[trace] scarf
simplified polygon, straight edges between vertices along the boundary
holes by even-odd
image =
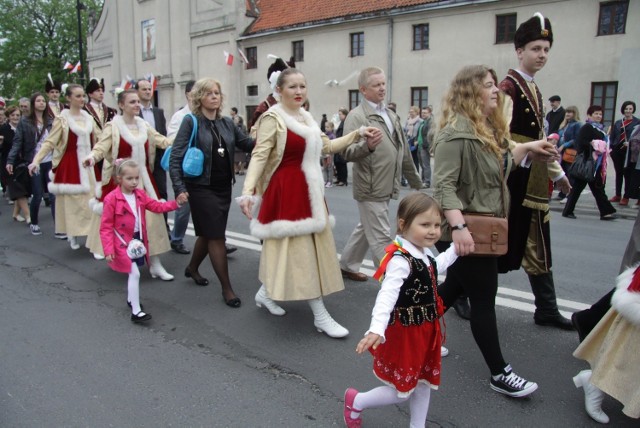
[[[632,123],[632,119],[627,119],[629,120],[623,120],[622,125],[622,131],[620,135],[620,142],[624,142],[627,141],[626,131],[626,127],[630,125]]]

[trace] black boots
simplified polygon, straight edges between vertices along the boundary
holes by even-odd
[[[614,288],[589,308],[572,314],[571,320],[574,327],[578,333],[580,342],[583,341],[611,307],[611,298],[616,288]]]
[[[459,317],[464,318],[462,319],[470,320],[470,308],[468,299],[466,295],[462,295],[455,300],[452,306],[455,311]]]
[[[566,330],[573,330],[574,328],[570,320],[564,317],[559,313],[556,300],[555,290],[552,272],[539,275],[529,275],[530,284],[535,298],[535,302],[536,310],[534,316],[534,322],[538,325],[555,327]]]

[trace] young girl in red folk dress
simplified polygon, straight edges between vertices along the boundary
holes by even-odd
[[[392,244],[387,247],[386,255],[374,277],[383,281],[374,306],[370,328],[357,346],[356,352],[362,353],[369,348],[373,356],[373,373],[386,385],[361,393],[352,387],[345,391],[344,406],[344,420],[348,428],[361,426],[360,414],[364,409],[400,403],[410,399],[411,427],[424,427],[428,412],[431,389],[437,389],[440,382],[442,332],[438,320],[444,313],[442,302],[437,292],[437,276],[453,264],[457,257],[453,246],[434,258],[429,248],[434,246],[441,236],[442,210],[434,199],[422,193],[415,192],[403,198],[398,209],[398,235]]]
[[[104,198],[100,229],[100,237],[106,260],[114,271],[128,273],[128,295],[127,302],[132,310],[131,320],[135,323],[151,320],[151,315],[143,312],[139,297],[139,285],[140,273],[138,267],[143,265],[148,259],[148,239],[145,214],[146,210],[156,213],[161,213],[176,210],[179,206],[177,201],[160,202],[148,196],[143,189],[137,189],[140,178],[140,169],[138,163],[130,159],[123,160],[117,159],[115,167],[117,187]],[[138,248],[132,248],[131,241],[137,239]],[[140,242],[144,245],[144,249],[140,252]],[[187,202],[184,196],[180,203]],[[133,258],[136,254],[140,257]]]

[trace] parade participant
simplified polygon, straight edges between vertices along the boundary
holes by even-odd
[[[8,156],[12,147],[16,129],[20,120],[20,112],[18,106],[10,106],[5,110],[6,123],[0,127],[0,138],[1,142],[0,153],[0,178],[2,183],[3,193],[4,197],[8,191],[8,190],[11,179],[6,168]]]
[[[591,370],[583,370],[572,379],[577,388],[583,387],[585,398],[585,409],[588,415],[597,422],[605,424],[609,422],[609,418],[602,410],[601,404],[605,393],[623,403],[623,413],[632,418],[640,419],[640,398],[638,394],[638,386],[640,382],[640,323],[640,269],[637,264],[628,268],[619,275],[616,282],[616,288],[611,299],[612,307],[575,351],[574,356],[589,363]]]
[[[31,231],[40,234],[37,217],[35,221],[35,227],[31,227],[31,211],[27,204],[27,199],[33,194],[32,181],[29,176],[28,165],[33,161],[37,146],[40,146],[51,128],[51,122],[45,112],[46,108],[46,102],[44,96],[37,91],[30,97],[30,112],[28,116],[22,118],[18,124],[10,153],[7,159],[7,170],[12,177],[12,182],[9,187],[10,198],[16,201],[18,212],[14,207],[14,220],[25,221],[30,224]],[[21,209],[25,216],[19,215]],[[42,202],[40,198],[38,205]]]
[[[616,174],[615,191],[615,195],[611,198],[611,202],[618,202],[622,206],[627,206],[630,198],[630,193],[636,193],[632,196],[637,196],[637,192],[630,188],[633,183],[638,184],[637,180],[631,180],[634,173],[635,165],[629,168],[629,140],[634,128],[640,124],[640,119],[634,116],[636,109],[636,105],[632,100],[623,102],[620,110],[624,117],[616,121],[610,131],[611,156],[614,166]],[[622,193],[623,182],[624,180],[624,193]]]
[[[290,68],[295,68],[295,62],[293,56],[288,63],[280,58],[276,58],[274,62],[269,67],[267,73],[267,78],[271,88],[274,92],[277,79],[278,73]],[[249,129],[252,129],[261,115],[265,112],[272,106],[277,104],[277,101],[274,97],[273,93],[270,93],[265,100],[260,103],[256,109],[249,124]]]
[[[48,74],[48,77],[45,83],[45,91],[47,95],[48,101],[46,105],[46,114],[51,122],[60,114],[65,107],[59,100],[61,94],[62,88],[60,82],[53,80],[50,74]]]
[[[441,329],[439,320],[443,315],[443,306],[437,291],[437,277],[456,261],[457,256],[453,245],[435,257],[429,248],[433,247],[441,235],[442,210],[433,198],[422,193],[413,193],[400,200],[397,216],[397,235],[392,245],[388,245],[386,256],[375,275],[382,283],[376,300],[369,329],[357,345],[356,352],[360,354],[371,348],[374,375],[386,385],[362,393],[350,387],[345,391],[343,416],[347,427],[361,427],[360,413],[365,409],[400,403],[410,399],[411,419],[410,427],[425,427],[429,405],[431,389],[437,390],[440,383],[441,363],[441,345],[444,333]]]
[[[99,215],[102,213],[102,200],[116,187],[113,178],[113,162],[117,159],[130,157],[140,165],[141,178],[139,185],[151,198],[159,200],[158,193],[150,167],[154,163],[157,147],[166,148],[171,144],[170,140],[160,134],[139,116],[140,112],[140,101],[136,90],[129,89],[118,93],[118,105],[123,115],[117,116],[105,126],[100,140],[94,147],[90,155],[84,162],[85,166],[92,166],[104,159],[101,185],[97,192],[98,200],[92,201],[93,212]],[[170,249],[165,223],[163,216],[155,213],[146,213],[146,220],[148,229],[150,274],[154,278],[159,277],[166,282],[174,279],[173,275],[169,274],[162,265],[159,256]],[[92,253],[104,254],[99,237],[99,220],[95,215],[92,219],[91,232],[86,242]]]
[[[21,116],[28,116],[28,115],[30,111],[30,103],[28,98],[24,97],[23,97],[21,98],[20,98],[18,106],[21,113]]]
[[[588,185],[595,200],[599,211],[601,220],[612,220],[618,217],[616,214],[616,210],[608,199],[604,188],[606,179],[608,146],[607,142],[608,138],[603,129],[602,121],[603,115],[603,110],[601,106],[591,105],[587,111],[587,121],[580,129],[574,143],[578,154],[585,154],[589,156],[597,157],[595,176],[592,182],[587,182],[579,178],[572,176],[573,186],[561,216],[568,218],[576,219],[574,212],[575,207],[580,196],[585,187]]]
[[[582,125],[578,108],[575,106],[568,106],[565,111],[565,118],[561,124],[558,133],[560,135],[560,139],[558,143],[558,150],[563,154],[563,158],[561,164],[562,169],[567,173],[569,168],[573,162],[565,160],[565,151],[568,149],[573,150],[574,160],[576,152],[574,146],[575,140]],[[557,199],[566,203],[566,199],[567,195],[560,190],[558,194]],[[572,179],[569,177],[570,183]]]
[[[148,235],[144,213],[148,210],[154,213],[162,213],[177,209],[180,203],[184,203],[186,199],[185,195],[181,195],[176,201],[160,202],[148,196],[143,190],[138,188],[141,179],[139,165],[132,159],[118,159],[115,163],[115,172],[117,187],[106,196],[104,202],[100,228],[100,237],[107,262],[114,271],[128,274],[127,289],[127,303],[132,310],[131,321],[135,323],[151,320],[151,314],[143,312],[140,302],[139,284],[140,276],[139,267],[145,264],[149,248]],[[140,248],[141,244],[144,251]]]
[[[242,194],[238,201],[244,214],[251,220],[251,234],[264,240],[260,261],[260,278],[262,285],[255,297],[256,305],[266,307],[273,315],[284,315],[285,311],[273,301],[307,300],[314,315],[314,324],[318,331],[335,338],[347,336],[349,331],[334,321],[325,308],[322,297],[344,289],[337,259],[330,218],[324,198],[324,184],[319,160],[321,153],[335,153],[366,136],[366,151],[375,151],[381,139],[380,132],[372,128],[362,128],[337,139],[330,140],[322,133],[312,116],[302,108],[307,95],[307,80],[300,71],[290,68],[277,75],[276,92],[282,99],[259,118],[257,141],[247,173]]]
[[[216,80],[209,78],[197,80],[190,95],[194,116],[185,117],[176,136],[170,159],[170,173],[175,195],[188,195],[195,232],[197,238],[189,264],[185,269],[185,276],[193,279],[197,285],[206,286],[210,282],[199,274],[199,268],[205,258],[208,257],[221,285],[223,298],[226,304],[234,309],[240,307],[241,301],[234,292],[229,277],[225,243],[225,234],[232,193],[232,185],[235,181],[233,170],[233,163],[236,147],[246,152],[251,151],[254,145],[252,140],[236,126],[230,118],[221,116],[224,98],[220,83]],[[195,145],[204,153],[204,165],[202,175],[195,177],[185,176],[182,166],[185,155],[189,147],[194,125],[198,127]],[[197,118],[197,124],[193,122],[193,117]]]
[[[386,246],[391,242],[391,230],[389,218],[389,200],[398,198],[402,174],[409,180],[412,188],[418,190],[422,188],[422,181],[414,165],[400,120],[396,114],[385,106],[384,102],[386,95],[386,78],[383,70],[377,67],[370,67],[361,71],[358,81],[359,90],[363,96],[361,104],[350,112],[345,122],[344,132],[349,133],[363,126],[371,126],[379,129],[383,137],[382,142],[376,150],[370,150],[367,144],[360,143],[349,146],[342,153],[345,160],[353,162],[353,198],[357,201],[359,212],[359,222],[349,238],[341,255],[340,264],[343,276],[354,281],[367,281],[367,276],[358,271],[369,248],[372,252],[374,265],[377,266],[384,255]]]
[[[420,109],[416,106],[411,106],[409,109],[409,115],[406,121],[403,129],[405,133],[415,167],[418,172],[420,168],[418,145],[418,134],[420,126],[422,123],[422,119],[420,116]]]
[[[69,84],[65,91],[65,95],[69,102],[69,108],[62,111],[54,120],[52,128],[49,134],[29,166],[29,172],[34,176],[48,176],[51,169],[53,178],[48,187],[51,194],[56,195],[55,204],[55,234],[65,234],[72,249],[77,250],[80,246],[77,242],[77,237],[88,235],[92,214],[89,203],[96,185],[96,180],[93,172],[82,167],[82,161],[91,152],[93,123],[91,116],[83,110],[85,100],[83,88],[77,84]],[[53,158],[48,167],[43,160],[50,158],[53,153]]]
[[[549,179],[556,183],[564,194],[569,194],[570,185],[565,173],[557,162],[551,163],[534,161],[530,168],[520,168],[510,174],[508,184],[511,195],[511,204],[509,214],[508,254],[499,258],[498,264],[500,273],[504,273],[522,268],[527,273],[535,300],[534,322],[539,325],[548,326],[569,330],[573,328],[570,321],[561,315],[558,309],[552,271],[550,236]],[[542,69],[546,63],[553,40],[553,35],[550,22],[537,12],[533,17],[521,24],[515,32],[514,43],[518,61],[518,68],[509,70],[507,76],[498,86],[508,95],[505,108],[510,121],[511,138],[519,144],[543,138],[543,98],[533,79],[536,73]]]
[[[507,179],[514,169],[525,157],[548,161],[557,155],[555,147],[543,140],[511,145],[508,140],[508,123],[503,111],[504,98],[496,86],[497,78],[493,70],[481,65],[466,66],[456,74],[444,99],[439,130],[434,145],[435,166],[434,171],[435,190],[434,197],[443,209],[446,220],[441,240],[436,246],[439,251],[445,251],[453,241],[458,256],[474,254],[474,239],[467,228],[463,213],[485,213],[502,218],[506,218],[509,195],[506,185]],[[491,373],[490,386],[493,390],[512,397],[525,397],[537,389],[537,383],[528,381],[514,373],[503,357],[499,341],[495,308],[495,302],[498,286],[498,256],[474,257],[462,257],[448,270],[446,281],[437,289],[447,310],[462,293],[466,294],[471,302],[470,321],[472,334]]]
[[[558,132],[561,124],[565,118],[565,109],[561,105],[561,97],[557,95],[554,95],[549,98],[549,100],[551,107],[551,111],[547,112],[546,119],[548,126],[547,135]]]
[[[84,110],[90,114],[94,121],[94,140],[95,142],[99,141],[101,133],[106,123],[112,120],[118,112],[114,109],[107,106],[104,102],[104,94],[105,88],[103,79],[92,78],[86,86],[86,93],[90,101],[84,105]]]
[[[343,156],[339,153],[334,153],[334,163],[336,171],[337,186],[348,186],[348,170],[347,163]],[[349,112],[346,108],[340,108],[338,111],[338,117],[340,121],[335,133],[336,138],[342,137],[344,133],[344,122]]]
[[[434,133],[432,128],[433,120],[433,110],[432,106],[427,106],[421,110],[421,117],[422,121],[418,131],[418,149],[421,168],[421,177],[425,188],[431,187],[431,140]]]

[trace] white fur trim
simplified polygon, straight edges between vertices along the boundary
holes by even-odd
[[[103,202],[101,202],[97,199],[95,198],[91,198],[88,203],[91,210],[91,211],[100,216],[102,215],[103,209]]]
[[[306,219],[293,221],[289,220],[279,220],[266,224],[260,223],[257,218],[257,214],[260,204],[256,203],[254,207],[255,214],[250,226],[252,235],[261,239],[273,238],[277,239],[320,232],[326,227],[328,220],[324,195],[324,181],[319,161],[322,150],[322,144],[321,131],[312,116],[305,109],[300,109],[298,113],[303,116],[306,126],[301,124],[284,111],[280,104],[271,107],[269,111],[275,112],[284,122],[288,129],[305,139],[306,145],[301,167],[307,183],[309,194],[311,210],[311,217]]]
[[[633,278],[634,273],[638,265],[635,265],[622,272],[616,279],[616,290],[613,295],[611,301],[612,307],[629,322],[640,327],[640,293],[629,291],[628,288]]]
[[[121,137],[131,146],[132,150],[131,159],[135,160],[139,165],[143,188],[147,194],[153,199],[158,200],[158,197],[153,186],[146,167],[147,154],[144,146],[148,139],[148,124],[141,118],[136,116],[135,118],[138,131],[138,135],[134,136],[123,120],[122,116],[118,115],[112,120],[113,126],[116,126]],[[104,177],[102,178],[108,182],[108,178]],[[114,163],[116,159],[113,159]]]
[[[93,170],[90,170],[82,165],[83,160],[90,155],[91,149],[91,142],[90,138],[93,128],[93,119],[86,111],[82,110],[80,112],[84,119],[84,126],[81,126],[72,116],[70,110],[64,110],[59,114],[67,123],[69,127],[69,131],[74,133],[77,137],[76,151],[77,155],[78,163],[77,167],[79,172],[80,184],[60,183],[55,181],[55,174],[50,175],[51,181],[48,185],[48,189],[50,193],[59,194],[81,194],[90,192],[91,188],[90,174],[93,174]]]

